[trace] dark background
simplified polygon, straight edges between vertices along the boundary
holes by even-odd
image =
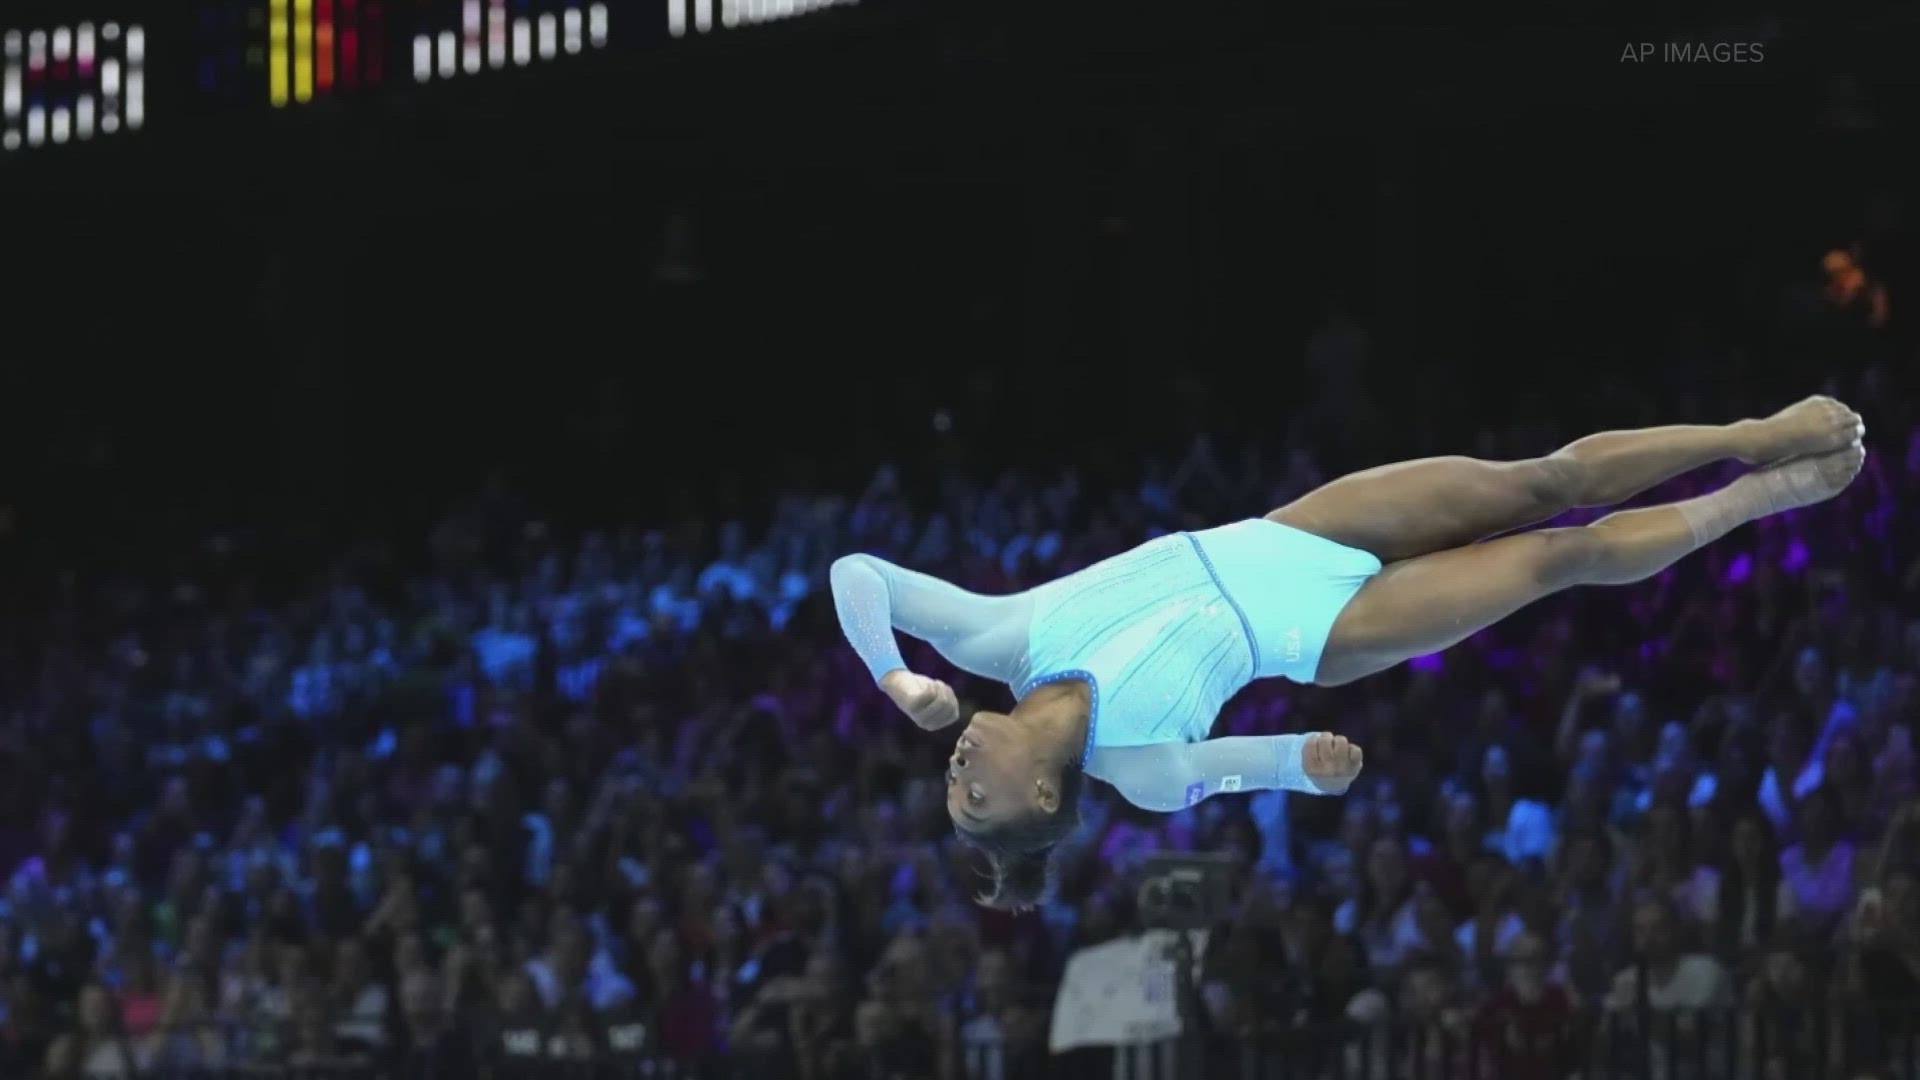
[[[1702,335],[1752,343],[1713,377],[1765,396],[1807,392],[1821,362],[1790,347],[1810,315],[1821,251],[1859,241],[1897,298],[1909,276],[1912,8],[1690,13],[1687,21],[1595,5],[1485,8],[1445,26],[1416,5],[1122,5],[873,1],[801,19],[668,42],[656,4],[614,4],[614,48],[546,66],[369,93],[290,111],[198,93],[184,58],[198,48],[184,13],[153,22],[151,118],[143,133],[0,156],[6,296],[0,400],[16,539],[76,560],[108,537],[242,519],[317,543],[427,517],[492,474],[507,474],[564,517],[666,519],[707,508],[751,511],[773,484],[854,484],[877,458],[926,448],[947,409],[952,453],[983,464],[1111,459],[1203,429],[1295,441],[1301,348],[1329,298],[1343,298],[1376,337],[1375,370],[1409,447],[1451,438],[1462,412],[1606,423],[1609,387],[1660,393],[1680,413],[1719,414],[1717,385],[1672,385],[1661,357]],[[1766,42],[1760,64],[1622,64],[1627,42],[1713,36]],[[700,285],[668,287],[654,276],[673,214],[688,220]],[[8,7],[10,25],[35,25],[32,4]]]

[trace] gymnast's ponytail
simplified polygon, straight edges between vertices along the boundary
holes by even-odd
[[[1052,848],[1010,856],[988,855],[994,877],[992,891],[975,897],[979,903],[996,910],[1015,912],[1031,910],[1043,899],[1049,886]]]
[[[1022,821],[985,832],[957,829],[961,840],[985,855],[992,869],[993,889],[976,897],[979,903],[995,910],[1018,912],[1033,909],[1045,896],[1051,880],[1051,858],[1054,848],[1076,830],[1080,824],[1079,805],[1085,782],[1084,773],[1078,764],[1062,766],[1059,809],[1053,813],[1037,812]]]

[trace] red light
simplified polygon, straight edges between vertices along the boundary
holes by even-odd
[[[339,0],[341,52],[340,63],[340,82],[343,88],[351,90],[357,87],[360,74],[359,51],[359,0]]]
[[[386,49],[384,6],[379,0],[369,0],[364,9],[368,46],[364,73],[368,84],[374,86],[384,85],[384,57]]]
[[[355,27],[348,25],[341,31],[341,84],[344,89],[351,90],[357,88],[359,73],[359,33]]]
[[[335,80],[335,54],[333,10],[333,0],[316,0],[315,10],[316,30],[315,48],[316,56],[316,89],[323,93],[331,91]]]

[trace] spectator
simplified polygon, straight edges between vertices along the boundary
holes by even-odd
[[[224,1038],[207,1003],[207,990],[198,979],[178,973],[168,985],[162,1010],[153,1029],[139,1042],[137,1055],[142,1069],[219,1069],[227,1063],[227,1049]]]
[[[1790,925],[1796,913],[1797,895],[1786,879],[1783,860],[1769,820],[1756,809],[1739,814],[1733,825],[1730,857],[1718,880],[1714,901],[1714,945],[1721,956],[1743,958],[1775,938],[1777,931]]]
[[[1838,815],[1830,788],[1821,787],[1810,793],[1798,812],[1799,842],[1787,848],[1781,855],[1781,876],[1792,896],[1795,910],[1829,927],[1848,909],[1854,884],[1854,845],[1840,834]]]
[[[1571,836],[1565,844],[1554,886],[1554,909],[1559,913],[1556,930],[1564,970],[1561,977],[1582,996],[1591,1000],[1604,995],[1612,984],[1613,971],[1609,966],[1615,954],[1620,890],[1615,878],[1613,844],[1605,833],[1595,830]]]
[[[1493,994],[1482,1004],[1475,1019],[1475,1035],[1485,1052],[1480,1074],[1490,1080],[1557,1080],[1571,1072],[1575,1063],[1574,1002],[1566,987],[1552,977],[1552,951],[1549,939],[1534,930],[1518,934],[1503,956],[1504,977]]]
[[[601,1049],[597,1040],[591,1010],[581,1001],[570,999],[556,1014],[557,1020],[552,1026],[546,1045],[546,1058],[556,1062],[581,1063],[591,1062],[598,1056]]]
[[[351,1068],[365,1063],[367,1056],[339,1040],[335,1032],[336,1018],[330,1010],[327,997],[316,988],[301,992],[294,1001],[292,1020],[284,1057],[286,1063],[296,1069],[315,1070]]]
[[[1389,1005],[1385,993],[1372,983],[1360,948],[1346,937],[1332,937],[1325,940],[1315,956],[1302,1012],[1307,1019],[1320,1022],[1350,1020],[1366,1023],[1377,1023],[1387,1016]]]
[[[1448,784],[1440,790],[1437,816],[1441,822],[1437,841],[1420,861],[1421,875],[1450,906],[1457,917],[1468,918],[1475,911],[1475,898],[1470,889],[1471,869],[1486,856],[1487,831],[1481,818],[1478,799],[1463,785]]]
[[[933,1075],[938,1066],[938,1045],[911,1010],[884,997],[872,996],[861,1003],[855,1015],[855,1034],[867,1074],[889,1080],[912,1080]]]
[[[1409,867],[1405,842],[1396,836],[1379,836],[1369,846],[1363,875],[1357,894],[1347,899],[1335,913],[1335,926],[1340,933],[1354,935],[1363,946],[1370,968],[1387,973],[1399,967],[1422,942],[1415,920],[1415,882]]]
[[[1642,899],[1633,911],[1633,943],[1636,960],[1618,972],[1605,1005],[1611,1010],[1628,1010],[1644,1006],[1657,1010],[1697,1010],[1729,1004],[1733,1001],[1731,977],[1723,965],[1710,955],[1685,948],[1677,920],[1669,903],[1659,898]]]
[[[684,1062],[698,1061],[719,1050],[719,1024],[721,1020],[717,1002],[709,988],[693,980],[678,936],[665,929],[657,932],[649,953],[649,972],[661,1034],[661,1046],[668,1054]]]
[[[77,1023],[74,1029],[54,1040],[47,1054],[45,1073],[52,1078],[82,1077],[86,1080],[133,1080],[138,1067],[134,1049],[119,1028],[114,1016],[111,999],[106,988],[90,983],[80,991]]]
[[[375,977],[364,947],[358,938],[350,936],[340,941],[335,948],[333,980],[328,992],[330,1011],[336,1017],[335,1034],[341,1044],[365,1051],[381,1049],[388,1042],[386,1025],[390,1003],[386,985]]]
[[[575,920],[569,919],[560,926],[549,951],[527,962],[526,970],[546,1008],[556,1008],[563,1002],[577,998],[594,1011],[605,1012],[624,1007],[635,998],[634,985],[618,972],[609,957],[594,948],[589,932]]]
[[[1558,839],[1551,813],[1545,804],[1519,796],[1512,755],[1504,745],[1494,744],[1486,749],[1481,768],[1481,780],[1490,819],[1497,830],[1489,842],[1509,861],[1516,864],[1529,860],[1541,860],[1550,855]]]
[[[1467,1037],[1471,1017],[1462,1007],[1462,991],[1454,971],[1445,962],[1423,955],[1409,963],[1401,984],[1400,1009],[1411,1040],[1405,1056],[1396,1073],[1403,1076],[1454,1076],[1463,1073],[1469,1053]]]
[[[0,1074],[12,1076],[29,1076],[54,1061],[49,1054],[53,1025],[52,1016],[44,995],[38,992],[25,972],[17,969],[0,977],[0,1036]],[[61,1051],[60,1062],[72,1061],[76,1046]],[[48,1069],[50,1075],[62,1075],[61,1071]]]
[[[159,1022],[166,1003],[162,990],[159,966],[150,953],[142,950],[137,943],[130,942],[123,947],[117,963],[117,980],[109,976],[109,983],[117,982],[121,1029],[129,1039],[137,1042],[149,1034]]]
[[[1691,838],[1691,818],[1678,804],[1669,803],[1651,808],[1645,819],[1646,837],[1638,848],[1637,888],[1672,905],[1691,930],[1711,926],[1714,916],[1714,904],[1719,888],[1719,871],[1695,858]]]
[[[1744,1004],[1747,1012],[1741,1030],[1742,1060],[1757,1063],[1766,1075],[1808,1075],[1822,1070],[1825,1046],[1815,1009],[1808,1007],[1821,996],[1806,963],[1784,937],[1765,950],[1755,976],[1748,983]]]
[[[1856,949],[1850,953],[1848,983],[1857,1000],[1878,1003],[1904,1003],[1920,999],[1920,875],[1902,866],[1888,874],[1881,896],[1857,912],[1848,933]]]
[[[780,977],[764,984],[735,1021],[728,1051],[740,1059],[770,1063],[793,1062],[804,1078],[835,1076],[838,1063],[846,1060],[853,1051],[853,1018],[845,1007],[848,997],[840,962],[831,952],[816,952],[801,975]]]
[[[1836,734],[1826,749],[1823,768],[1823,787],[1831,799],[1830,811],[1836,815],[1835,829],[1843,836],[1854,836],[1876,831],[1876,795],[1871,768],[1857,729],[1849,728]]]
[[[1501,958],[1508,956],[1527,928],[1520,911],[1520,879],[1511,866],[1497,856],[1483,855],[1476,861],[1470,874],[1470,892],[1474,899],[1474,912],[1471,918],[1459,924],[1452,934],[1458,953],[1478,986],[1498,987]]]

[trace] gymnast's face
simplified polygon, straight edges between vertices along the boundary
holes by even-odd
[[[1034,812],[1051,813],[1060,809],[1059,784],[1039,763],[1046,757],[1036,744],[1030,727],[1007,715],[979,710],[960,734],[948,763],[946,804],[952,821],[966,833],[991,832],[1029,817]]]

